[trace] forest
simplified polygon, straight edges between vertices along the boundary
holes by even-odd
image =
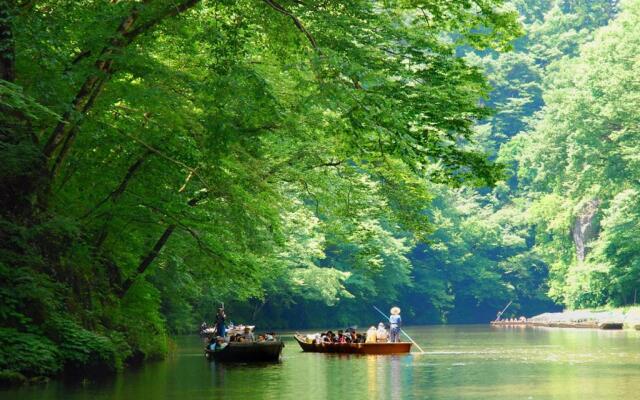
[[[401,0],[377,1],[219,0],[0,0],[0,380],[113,371],[137,362],[165,357],[175,334],[192,333],[224,303],[229,319],[275,329],[345,326],[378,322],[373,306],[401,305],[407,324],[485,323],[511,300],[511,313],[528,316],[551,310],[635,305],[640,281],[640,155],[640,0]]]

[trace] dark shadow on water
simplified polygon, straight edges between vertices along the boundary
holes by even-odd
[[[281,366],[283,361],[271,362],[226,362],[208,361],[207,359],[207,363],[210,364],[210,368],[226,369],[230,370],[247,369],[262,369],[272,367]]]

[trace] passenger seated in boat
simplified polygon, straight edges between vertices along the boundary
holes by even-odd
[[[366,343],[376,343],[377,337],[377,331],[375,327],[373,326],[372,326],[367,330],[366,337]]]
[[[274,332],[268,332],[265,336],[266,341],[274,341],[276,340]]]
[[[355,340],[355,335],[349,331],[347,331],[344,336],[345,336],[346,343],[353,343]]]
[[[345,344],[347,343],[346,338],[342,330],[339,330],[338,333],[337,337],[336,342],[341,344]]]
[[[257,342],[258,340],[258,342],[262,342],[266,341],[266,336],[264,335],[259,335],[258,338]]]
[[[212,337],[210,343],[208,347],[208,349],[214,351],[223,349],[227,344],[224,339],[223,337]]]
[[[332,331],[328,331],[326,334],[324,341],[324,343],[328,343],[330,344],[335,342],[334,338],[334,334]]]
[[[388,332],[385,327],[384,323],[380,322],[377,329],[376,334],[377,342],[388,342]]]
[[[209,350],[215,350],[217,346],[217,339],[216,337],[212,337],[210,343],[208,347]]]
[[[358,333],[357,333],[355,328],[349,328],[349,336],[348,341],[350,341],[350,343],[356,343],[357,341],[357,339]]]
[[[205,335],[206,337],[206,331],[208,328],[208,326],[206,322],[203,322],[200,327],[200,335],[204,337]]]
[[[252,342],[255,341],[255,337],[253,333],[251,332],[251,328],[247,327],[244,328],[244,333],[241,335],[244,341]]]
[[[353,343],[365,343],[365,339],[363,335],[359,333],[358,332],[355,336],[355,341],[354,339]]]

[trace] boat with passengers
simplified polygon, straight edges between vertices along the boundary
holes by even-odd
[[[411,342],[395,342],[349,343],[335,343],[315,342],[306,336],[297,334],[293,336],[304,352],[323,353],[353,354],[370,355],[379,355],[402,354],[410,353],[412,344]]]
[[[241,326],[232,326],[225,330],[224,336],[218,336],[217,329],[206,328],[201,331],[205,342],[205,347],[204,354],[207,359],[222,362],[278,362],[282,351],[284,347],[284,343],[272,332],[260,335],[256,338],[254,335],[254,326]]]

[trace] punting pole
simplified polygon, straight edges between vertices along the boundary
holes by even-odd
[[[506,306],[499,314],[500,318],[512,303],[514,301],[512,300],[511,300]]]
[[[423,349],[405,332],[401,327],[400,330],[416,347],[421,351],[419,352],[425,353]],[[384,317],[388,320],[389,320],[389,316],[388,316],[375,306],[372,307],[377,311]]]

